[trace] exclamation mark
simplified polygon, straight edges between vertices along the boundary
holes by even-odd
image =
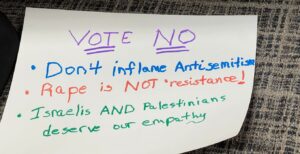
[[[238,81],[238,84],[245,84],[244,78],[245,80],[245,74],[243,69],[242,71],[242,79],[239,83]]]

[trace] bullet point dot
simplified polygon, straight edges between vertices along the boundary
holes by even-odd
[[[29,91],[27,89],[25,92],[26,95],[29,95]]]
[[[36,66],[35,65],[31,65],[31,69],[34,70],[36,69]]]
[[[17,116],[19,118],[23,117],[22,116],[20,112]]]

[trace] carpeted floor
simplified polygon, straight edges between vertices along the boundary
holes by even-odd
[[[300,0],[220,0],[197,0],[163,0],[145,1],[131,0],[68,0],[24,0],[13,0],[9,1],[0,1],[0,11],[7,15],[19,33],[21,33],[25,7],[57,8],[75,10],[88,10],[110,12],[149,13],[162,14],[208,15],[258,15],[258,31],[256,69],[253,95],[247,116],[239,135],[233,138],[211,146],[190,152],[191,154],[196,153],[300,153]],[[0,118],[4,109],[9,89],[9,84],[0,99]]]

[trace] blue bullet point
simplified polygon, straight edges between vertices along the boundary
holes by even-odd
[[[31,69],[34,70],[36,69],[36,66],[35,65],[31,65]]]

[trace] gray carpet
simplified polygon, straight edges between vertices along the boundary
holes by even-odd
[[[300,0],[227,0],[218,1],[216,0],[191,1],[185,0],[153,0],[155,1],[121,0],[117,1],[113,0],[99,1],[101,0],[76,0],[72,1],[62,0],[27,0],[19,2],[19,0],[12,0],[10,1],[0,1],[0,11],[6,14],[20,34],[22,30],[22,24],[24,16],[25,6],[48,8],[56,8],[74,10],[87,10],[113,12],[148,13],[163,14],[208,15],[258,15],[258,32],[256,70],[255,76],[254,89],[249,110],[246,119],[240,132],[236,137],[205,148],[190,152],[191,154],[196,153],[300,153],[300,27]],[[0,118],[4,109],[9,89],[9,84],[0,99]]]

